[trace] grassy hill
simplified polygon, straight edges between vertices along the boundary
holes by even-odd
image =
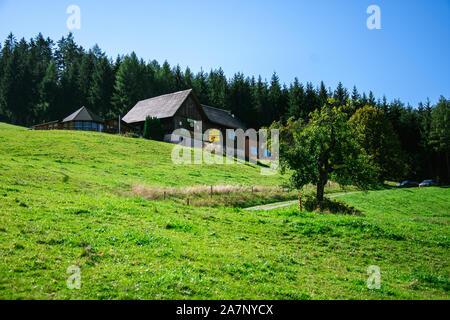
[[[32,131],[0,123],[0,299],[237,299],[241,298],[256,299],[449,299],[449,189],[439,188],[378,191],[345,195],[341,199],[359,208],[367,216],[361,217],[299,213],[295,206],[268,211],[244,211],[239,208],[186,206],[172,199],[164,201],[149,201],[133,193],[133,185],[180,188],[203,185],[278,186],[285,178],[278,176],[261,176],[257,165],[192,165],[174,166],[169,158],[173,145],[95,133],[57,131]],[[366,285],[367,269],[371,265],[378,265],[381,271],[381,290],[369,290]],[[81,290],[69,290],[66,285],[67,268],[73,264],[81,269]]]

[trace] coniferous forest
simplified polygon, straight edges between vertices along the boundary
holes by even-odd
[[[450,180],[449,156],[450,152],[450,100],[442,96],[435,106],[429,100],[416,106],[405,105],[401,100],[388,101],[385,97],[375,97],[372,92],[359,92],[356,87],[347,90],[340,82],[334,90],[322,82],[318,87],[309,82],[303,83],[296,78],[290,85],[282,84],[275,72],[269,80],[237,73],[229,80],[221,69],[193,73],[189,68],[183,70],[178,66],[172,66],[166,61],[161,64],[157,61],[144,61],[133,53],[113,59],[107,56],[97,45],[88,50],[76,44],[72,33],[56,42],[39,34],[28,42],[24,39],[18,40],[11,33],[1,46],[0,61],[0,121],[23,126],[27,126],[61,119],[84,105],[104,118],[123,116],[140,100],[181,90],[192,88],[201,103],[229,110],[246,123],[248,127],[258,128],[270,126],[274,121],[286,122],[290,118],[307,120],[310,112],[320,108],[332,97],[337,104],[345,106],[350,119],[359,110],[367,106],[374,107],[382,112],[384,127],[389,133],[389,144],[394,150],[381,150],[385,155],[393,151],[397,162],[405,169],[401,174],[393,165],[391,171],[383,173],[386,179],[437,179],[443,182]],[[359,113],[351,119],[363,119]],[[382,158],[378,153],[373,155]]]

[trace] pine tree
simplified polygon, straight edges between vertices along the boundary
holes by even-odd
[[[333,97],[337,104],[341,106],[345,105],[347,101],[348,97],[348,93],[346,89],[343,86],[341,82],[339,82],[337,87],[334,93],[334,95]]]
[[[55,60],[61,73],[62,72],[69,70],[71,66],[75,61],[79,63],[81,59],[84,52],[83,48],[78,46],[75,42],[72,33],[69,33],[67,37],[62,37],[57,43],[57,47],[55,51]]]
[[[368,105],[372,107],[376,107],[377,106],[375,97],[372,91],[369,92]]]
[[[58,69],[55,61],[51,61],[48,66],[45,74],[40,84],[39,89],[39,98],[38,107],[40,116],[36,119],[36,123],[52,121],[55,114],[57,104],[58,86]]]
[[[444,160],[446,171],[442,170],[441,174],[441,178],[446,182],[450,181],[450,100],[446,99],[445,97],[441,96],[440,100],[432,112],[430,127],[430,145],[433,147],[435,151],[439,152]]]
[[[268,125],[270,122],[269,114],[270,116],[270,109],[268,95],[268,87],[267,83],[262,80],[261,76],[259,76],[257,81],[252,89],[252,100],[255,112],[256,112],[257,116],[254,122],[255,123],[255,127],[259,127],[264,125]]]
[[[70,114],[81,107],[81,94],[79,90],[79,84],[78,82],[80,70],[80,66],[78,60],[76,60],[70,64],[68,68],[64,70],[61,76],[57,110],[55,112],[56,119],[61,119]]]
[[[368,104],[369,103],[365,92],[364,92],[361,99],[361,106],[367,106]]]
[[[88,96],[88,103],[92,110],[98,114],[102,116],[107,116],[111,108],[110,103],[113,95],[114,79],[114,72],[110,61],[105,57],[99,57],[96,62],[92,75],[92,83],[89,89]]]
[[[80,69],[77,80],[80,97],[79,100],[80,106],[85,106],[89,108],[89,109],[93,109],[94,104],[90,104],[89,94],[92,86],[92,77],[94,72],[95,66],[97,63],[97,58],[91,50],[86,54],[85,53],[81,59]]]
[[[11,75],[12,69],[10,65],[8,68],[8,64],[12,56],[14,48],[17,43],[14,36],[11,32],[6,39],[3,47],[1,51],[0,70],[0,120],[7,122],[11,122],[12,115],[12,111],[8,108],[8,98],[10,94],[13,73]]]
[[[318,96],[319,104],[319,108],[322,108],[327,102],[329,97],[327,91],[327,90],[323,81],[322,81],[320,85]]]
[[[290,88],[289,93],[289,101],[288,118],[290,117],[294,117],[295,119],[304,118],[307,116],[304,113],[304,104],[305,94],[303,86],[299,81],[298,78],[295,78],[293,83]]]
[[[181,91],[187,89],[188,89],[185,85],[185,80],[184,75],[179,65],[177,65],[174,70],[174,91]]]
[[[177,91],[176,85],[175,76],[172,70],[171,69],[170,65],[166,60],[158,71],[156,75],[156,80],[158,84],[159,90],[159,94],[166,94],[171,93]]]
[[[142,91],[142,75],[141,77],[142,66],[137,58],[136,54],[133,52],[130,56],[126,56],[120,65],[119,69],[117,72],[114,87],[115,91],[112,98],[112,110],[108,113],[109,117],[115,117],[119,115],[123,115],[135,105],[139,100],[144,98],[144,94]]]
[[[29,117],[31,112],[33,112],[31,101],[32,101],[32,78],[27,57],[28,53],[28,45],[24,39],[22,39],[17,43],[11,34],[11,36],[9,40],[12,50],[6,59],[4,68],[2,81],[0,87],[1,96],[3,107],[3,112],[7,114],[11,123],[21,125],[29,125],[30,119]]]
[[[281,115],[282,115],[286,112],[285,111],[282,104],[282,95],[281,88],[278,75],[275,73],[273,73],[270,85],[268,94],[269,102],[271,106],[272,109],[270,113],[270,120],[268,124],[267,122],[267,125],[271,124],[274,121],[280,119]]]
[[[319,108],[319,101],[317,93],[312,83],[308,82],[306,86],[305,96],[304,109],[304,113],[308,118],[310,113]]]
[[[220,68],[217,70],[211,70],[208,76],[207,82],[208,100],[211,105],[219,108],[226,109],[227,103],[226,101],[228,92],[228,85],[227,80],[222,69]]]
[[[253,127],[255,123],[254,113],[252,101],[253,97],[252,96],[251,87],[249,79],[244,77],[243,73],[236,73],[231,81],[229,91],[229,100],[228,104],[230,105],[232,113],[245,122],[248,126]]]
[[[194,76],[189,67],[187,67],[184,73],[184,86],[188,89],[192,89],[193,87],[193,80]]]
[[[195,77],[193,81],[193,89],[196,96],[203,104],[210,104],[208,97],[208,91],[207,76],[209,76],[202,71],[204,70],[201,70]]]

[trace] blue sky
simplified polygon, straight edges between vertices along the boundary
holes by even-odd
[[[270,79],[273,72],[277,72],[281,81],[288,84],[297,76],[302,83],[310,81],[317,86],[322,79],[327,86],[335,87],[340,80],[349,90],[355,85],[362,91],[372,90],[378,98],[385,94],[389,101],[397,97],[414,106],[428,97],[434,104],[442,94],[450,99],[450,0],[417,1],[411,0],[341,0],[277,1],[255,0],[163,1],[45,0],[34,1],[10,0],[0,0],[0,38],[2,43],[10,31],[17,37],[29,39],[39,32],[56,40],[70,32],[65,23],[70,15],[65,12],[68,6],[74,4],[81,8],[81,29],[73,32],[78,43],[88,49],[96,43],[111,57],[133,51],[146,60],[156,59],[161,63],[167,59],[171,65],[189,66],[194,72],[222,67],[228,77],[238,72]],[[374,4],[381,8],[381,30],[370,30],[366,27],[367,7]]]

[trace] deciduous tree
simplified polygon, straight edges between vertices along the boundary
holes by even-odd
[[[356,141],[356,137],[347,120],[346,114],[340,108],[335,106],[334,102],[331,98],[328,103],[321,111],[316,110],[312,113],[310,121],[304,126],[294,126],[291,141],[281,141],[281,148],[280,152],[282,163],[282,168],[294,170],[290,180],[290,186],[299,189],[310,183],[316,185],[316,193],[318,201],[324,201],[324,188],[329,178],[343,185],[354,185],[365,190],[376,182],[376,174],[367,156]]]

